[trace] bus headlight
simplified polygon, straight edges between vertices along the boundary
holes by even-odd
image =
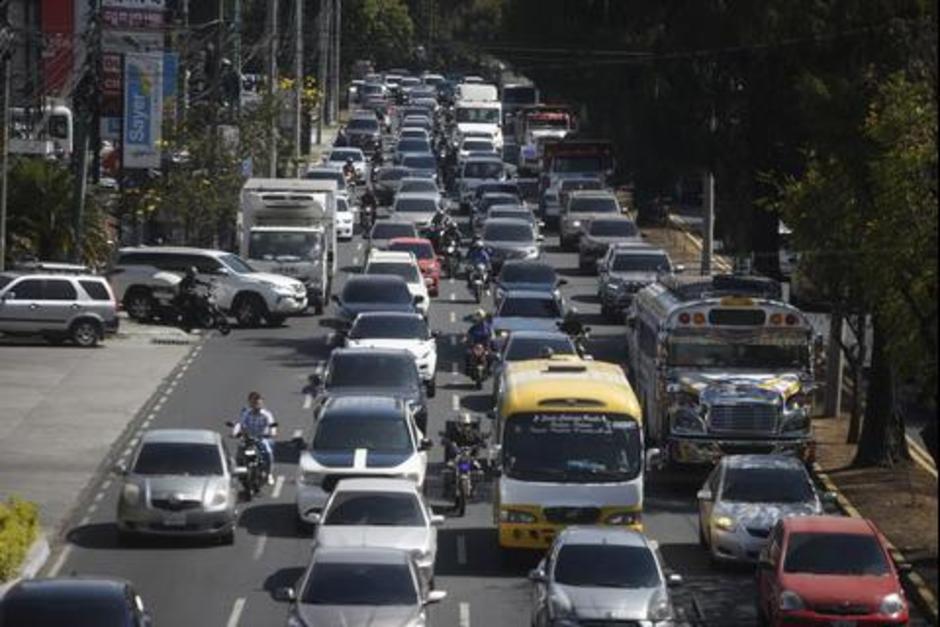
[[[536,517],[534,514],[527,512],[518,510],[506,509],[502,509],[500,512],[500,522],[516,524],[531,524],[536,522]]]
[[[705,424],[692,408],[685,407],[681,407],[673,414],[672,421],[672,431],[676,433],[681,433],[702,434],[706,432]]]
[[[605,524],[619,526],[631,526],[639,524],[641,521],[641,514],[638,512],[617,512],[607,516],[605,520]]]
[[[784,414],[782,431],[788,433],[808,430],[810,426],[810,422],[809,413],[803,408],[798,408]]]

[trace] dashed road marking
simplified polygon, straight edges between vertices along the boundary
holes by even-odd
[[[303,433],[304,432],[300,429],[295,429],[292,435],[292,439],[297,439],[302,437]]]
[[[363,244],[362,242],[358,242],[356,246],[356,250],[360,252],[363,248]]]
[[[452,410],[455,411],[459,411],[460,407],[460,399],[458,395],[454,394],[453,396],[452,394]]]
[[[67,545],[59,555],[49,572],[49,577],[56,577],[70,556],[72,551],[72,545]]]
[[[103,489],[97,493],[93,499],[94,503],[98,503],[104,498],[105,494],[104,489]]]
[[[453,302],[454,301],[456,301],[456,293],[454,293],[452,292],[449,297],[449,300]]]
[[[254,560],[257,561],[261,558],[266,547],[268,536],[266,535],[261,535],[258,539],[254,550],[253,557]]]
[[[97,511],[98,507],[97,503],[93,503],[88,507],[87,512],[89,514],[93,514]]]
[[[456,322],[456,312],[452,310],[449,314],[449,320],[452,324]]]
[[[102,483],[101,489],[102,493],[108,490],[112,483],[112,479],[107,479]]]
[[[308,410],[312,407],[313,401],[313,396],[310,394],[306,394],[304,400],[303,404],[303,408],[304,410]]]
[[[246,602],[246,598],[237,598],[234,604],[225,627],[237,627],[244,609]]]
[[[276,479],[275,484],[272,491],[272,498],[275,499],[279,498],[283,488],[285,480],[285,475],[279,475]]]
[[[459,627],[470,627],[471,623],[470,618],[470,609],[469,604],[465,602],[461,602],[459,605]]]
[[[452,362],[451,367],[451,374],[454,375],[459,375],[459,362],[454,361],[456,362]]]
[[[458,535],[456,539],[456,547],[457,561],[459,565],[466,565],[467,561],[467,556],[466,537],[463,535]]]
[[[450,342],[451,346],[456,347],[458,342],[458,339],[455,335],[450,337]]]
[[[354,257],[352,261],[352,265],[354,266],[358,266],[359,264],[359,259],[358,257]]]

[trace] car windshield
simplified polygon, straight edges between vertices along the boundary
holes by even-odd
[[[496,150],[492,142],[483,140],[469,140],[463,142],[462,150],[467,151],[471,151],[492,152]]]
[[[656,588],[663,584],[656,561],[650,549],[640,546],[630,546],[602,543],[598,544],[564,544],[559,552],[554,570],[554,581],[558,584],[577,587],[592,587],[634,589]]]
[[[887,576],[890,571],[885,555],[877,539],[871,535],[836,533],[793,533],[789,536],[784,564],[784,572],[820,575],[853,576]]]
[[[343,492],[335,497],[329,508],[323,524],[328,526],[335,525],[403,526],[410,527],[420,527],[426,525],[420,506],[415,495],[407,493],[357,492]]]
[[[412,448],[407,425],[404,419],[394,419],[364,415],[342,415],[332,414],[320,419],[313,441],[313,451],[345,451],[358,449],[409,452]]]
[[[484,240],[489,241],[500,241],[524,243],[534,241],[534,234],[530,225],[526,224],[518,224],[496,223],[489,222],[485,224],[483,236]]]
[[[589,231],[591,235],[606,237],[635,237],[639,234],[635,223],[627,220],[598,220],[591,223]]]
[[[427,141],[419,139],[406,139],[400,141],[398,145],[397,150],[401,153],[409,152],[414,153],[429,153],[431,150],[429,143]]]
[[[472,162],[464,164],[462,178],[479,179],[497,179],[503,176],[504,169],[502,164],[494,161],[489,161],[485,162]]]
[[[303,604],[325,606],[416,606],[418,601],[415,584],[409,567],[405,564],[389,564],[337,563],[328,562],[315,564],[299,602]]]
[[[670,366],[678,367],[758,368],[763,370],[804,368],[808,365],[809,349],[805,344],[782,344],[778,345],[741,343],[731,343],[723,336],[705,341],[670,341],[668,362]]]
[[[336,211],[339,213],[348,213],[350,212],[348,204],[346,198],[342,197],[338,197],[336,200]]]
[[[393,181],[399,181],[408,174],[408,170],[403,168],[390,168],[382,171],[379,175],[379,180],[384,182]]]
[[[321,233],[308,232],[261,231],[252,231],[250,235],[248,254],[249,259],[269,261],[273,260],[286,261],[317,260],[321,255],[323,239]]]
[[[111,627],[135,624],[129,612],[127,604],[121,593],[109,594],[102,594],[98,591],[90,592],[80,596],[74,593],[67,593],[67,597],[61,599],[41,594],[8,595],[0,606],[0,627],[61,627],[65,625],[74,625],[76,617],[80,617],[81,627]]]
[[[143,445],[133,467],[133,473],[143,475],[176,475],[199,476],[222,475],[223,471],[222,459],[218,446],[211,444],[176,442],[151,442]]]
[[[417,370],[409,354],[405,353],[393,355],[361,351],[356,354],[345,354],[335,357],[325,386],[331,389],[357,387],[412,389],[419,385]]]
[[[617,254],[614,258],[611,270],[618,272],[667,272],[671,269],[668,257],[663,254]]]
[[[371,239],[391,239],[398,238],[417,237],[417,232],[413,224],[406,222],[377,222],[371,232]]]
[[[596,198],[590,197],[588,198],[576,198],[571,200],[569,211],[572,213],[619,213],[619,208],[616,199],[612,198],[598,197]]]
[[[531,130],[545,129],[546,130],[568,130],[570,122],[568,116],[563,114],[557,115],[542,115],[528,120],[528,128]]]
[[[421,260],[431,260],[435,258],[433,246],[429,243],[425,242],[394,242],[389,245],[389,251],[404,252],[410,252],[415,255],[416,259]]]
[[[576,351],[571,339],[565,335],[555,338],[528,338],[520,339],[511,337],[504,357],[505,361],[514,362],[542,358],[546,350],[550,350],[553,355],[575,355]]]
[[[599,413],[558,413],[554,414],[519,414],[508,417],[504,428],[503,465],[508,477],[524,481],[549,481],[565,483],[588,483],[632,480],[638,476],[642,466],[641,433],[636,422],[624,416]]]
[[[402,139],[417,139],[423,141],[427,141],[428,135],[426,131],[422,129],[412,128],[408,128],[410,129],[405,129],[401,132],[400,137]]]
[[[392,283],[393,282],[353,281],[348,281],[344,287],[341,300],[345,303],[383,303],[397,305],[403,305],[412,303],[412,298],[406,284]]]
[[[553,164],[553,171],[560,173],[582,173],[601,172],[606,169],[604,161],[601,157],[581,156],[570,156],[560,157],[554,157]]]
[[[421,316],[361,316],[356,321],[349,333],[349,339],[410,339],[425,340],[430,337],[426,321]]]
[[[500,194],[487,194],[481,198],[480,205],[482,210],[486,210],[492,206],[502,204],[518,204],[519,200],[517,196],[512,194],[498,193]]]
[[[225,254],[220,257],[221,262],[231,270],[239,274],[252,273],[256,271],[246,262],[236,255],[232,254]]]
[[[502,303],[498,311],[497,317],[552,318],[560,318],[561,315],[558,304],[554,298],[544,298],[511,296],[505,299]]]
[[[551,266],[545,265],[533,265],[511,264],[503,265],[498,281],[505,283],[528,283],[549,284],[554,286],[557,280],[555,271]]]
[[[403,181],[399,189],[399,193],[440,193],[436,183],[431,179],[419,179],[415,180]]]
[[[357,150],[334,150],[330,155],[329,160],[333,162],[345,162],[346,160],[351,159],[355,162],[360,162],[364,161],[362,153]]]
[[[333,181],[337,182],[338,189],[341,191],[346,189],[344,174],[339,170],[326,169],[324,170],[319,170],[309,171],[304,178],[311,180],[320,180]]]
[[[430,155],[416,155],[414,156],[407,156],[403,158],[402,165],[408,168],[415,169],[431,170],[436,169],[437,165],[435,158]]]
[[[519,191],[518,187],[513,183],[483,183],[477,188],[475,193],[478,199],[487,194],[507,194],[513,197],[518,197]]]
[[[500,124],[500,109],[494,108],[458,107],[456,111],[456,120],[458,124]]]
[[[487,219],[498,219],[503,218],[525,220],[531,223],[535,220],[529,211],[518,208],[508,208],[506,209],[491,209],[487,215]]]
[[[0,289],[1,289],[10,283],[15,278],[14,276],[6,275],[0,275]]]
[[[420,281],[419,270],[414,264],[405,262],[386,262],[370,262],[367,267],[365,275],[389,275],[401,277],[408,283],[416,283]]]
[[[394,209],[396,213],[435,213],[438,207],[436,201],[430,198],[408,198],[404,199],[397,199]]]
[[[350,130],[372,132],[379,132],[379,125],[377,119],[373,118],[372,119],[366,118],[354,118],[348,122],[347,129]]]
[[[805,503],[813,500],[813,493],[808,478],[802,470],[794,468],[730,468],[726,470],[722,487],[721,500],[728,502],[751,503]]]

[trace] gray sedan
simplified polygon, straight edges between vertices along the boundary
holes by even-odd
[[[310,565],[299,583],[298,587],[278,590],[276,598],[291,601],[292,605],[286,623],[288,627],[348,627],[354,625],[368,625],[372,627],[424,627],[427,623],[426,606],[444,600],[446,592],[434,590],[428,591],[423,586],[415,563],[408,552],[392,549],[358,548],[325,548],[313,551]]]
[[[118,466],[114,469],[124,478],[117,508],[117,525],[121,535],[142,534],[173,536],[202,536],[217,537],[225,543],[233,543],[238,489],[234,478],[245,470],[233,467],[217,432],[206,430],[166,429],[145,432],[129,467]]]
[[[770,532],[779,519],[791,516],[823,514],[822,500],[834,499],[828,492],[820,498],[802,461],[797,458],[779,455],[731,455],[721,458],[698,495],[700,543],[709,550],[714,562],[755,562],[766,543]]]
[[[528,576],[534,584],[532,627],[574,627],[587,624],[666,624],[675,618],[668,587],[682,583],[679,576],[665,574],[654,544],[639,532],[609,527],[568,527],[558,536],[544,559]]]

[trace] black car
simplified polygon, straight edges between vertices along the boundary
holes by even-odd
[[[530,223],[524,220],[508,218],[497,218],[489,220],[483,225],[482,236],[483,243],[490,253],[493,270],[498,272],[505,261],[516,259],[534,260],[540,256],[539,238]]]
[[[381,132],[380,125],[376,116],[371,115],[367,116],[355,117],[350,119],[346,127],[346,132],[348,144],[353,147],[357,147],[363,150],[366,154],[371,154],[382,149]]]
[[[346,283],[340,295],[333,297],[338,306],[338,316],[341,323],[350,324],[359,313],[380,311],[412,313],[416,312],[414,299],[405,280],[400,277],[391,275],[364,275],[351,277]]]
[[[545,262],[521,260],[512,260],[504,263],[495,281],[495,297],[497,304],[507,292],[520,290],[529,291],[539,291],[557,293],[558,288],[568,283],[565,279],[560,279],[552,265]]]
[[[411,170],[405,167],[396,166],[383,168],[374,174],[372,178],[372,187],[378,203],[383,206],[391,205],[397,192],[403,178],[410,176]]]
[[[395,397],[411,405],[415,412],[415,421],[422,433],[427,433],[428,410],[425,385],[422,380],[413,355],[409,351],[401,350],[370,348],[338,348],[333,350],[326,365],[318,370],[311,379],[322,401],[340,396],[374,396]]]
[[[150,627],[153,622],[140,597],[128,582],[119,580],[71,578],[23,580],[14,585],[0,600],[0,627],[61,627],[65,625],[80,625],[84,627]]]
[[[520,203],[521,198],[517,184],[514,182],[501,182],[494,181],[490,182],[484,182],[478,185],[474,191],[473,206],[478,205],[484,195],[492,193],[497,194],[509,194],[516,197]]]

